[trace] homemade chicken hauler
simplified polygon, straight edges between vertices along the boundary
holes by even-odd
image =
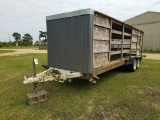
[[[113,18],[97,11],[90,9],[81,10],[54,15],[48,16],[47,15],[46,20],[47,28],[48,64],[45,71],[36,75],[33,77],[27,79],[25,76],[24,84],[30,83],[34,83],[50,81],[56,81],[60,82],[71,81],[72,78],[83,78],[88,80],[95,84],[95,79],[99,79],[97,75],[118,67],[121,66],[126,66],[129,70],[134,72],[140,66],[140,62],[142,58],[143,31],[140,30]]]

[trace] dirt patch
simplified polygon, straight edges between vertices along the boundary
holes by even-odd
[[[138,93],[147,95],[153,97],[159,98],[160,100],[160,92],[156,91],[154,88],[147,86],[140,86],[142,87],[138,86],[129,86],[129,88],[131,88],[138,92]]]
[[[95,100],[91,99],[88,104],[88,112],[90,113],[92,111],[93,107],[93,101]]]
[[[146,102],[142,102],[145,104],[151,106],[155,109],[160,109],[160,102],[152,102],[144,101]]]
[[[160,60],[160,54],[156,54],[144,53],[144,55],[146,55],[145,59],[151,59],[156,60]]]
[[[160,99],[160,92],[159,92],[155,90],[151,87],[147,86],[143,86],[145,87],[136,87],[137,92],[141,94],[143,94],[156,98]]]
[[[121,120],[120,116],[119,115],[119,114],[112,112],[106,111],[102,111],[104,112],[100,112],[97,117],[99,118],[97,119],[106,120]]]
[[[155,109],[160,109],[160,92],[156,91],[154,88],[147,86],[140,87],[136,86],[129,86],[132,88],[140,94],[143,94],[153,98],[155,98],[156,101],[147,101],[143,102],[143,103],[153,107]]]
[[[0,54],[0,56],[17,56],[22,54],[26,54],[37,53],[47,53],[47,50],[43,50],[33,49],[0,49],[1,50],[13,50],[16,52],[8,53]]]
[[[15,105],[12,103],[7,103],[1,107],[10,107]]]

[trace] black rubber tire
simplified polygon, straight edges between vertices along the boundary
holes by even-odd
[[[130,66],[129,64],[129,69],[131,72],[135,72],[137,68],[137,60],[135,58],[133,62]]]

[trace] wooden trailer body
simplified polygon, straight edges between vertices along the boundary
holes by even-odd
[[[143,31],[137,29],[131,26],[113,18],[102,13],[91,9],[85,9],[61,14],[49,16],[46,17],[47,29],[47,34],[48,42],[47,40],[48,48],[48,66],[61,69],[78,72],[84,74],[84,76],[89,75],[94,76],[92,75],[97,75],[103,73],[107,71],[126,64],[132,64],[132,62],[127,63],[127,61],[134,61],[130,59],[137,59],[141,60],[142,55],[143,37]]]

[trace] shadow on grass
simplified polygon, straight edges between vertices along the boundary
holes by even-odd
[[[72,79],[72,82],[68,83],[70,82],[67,82],[64,84],[63,85],[69,88],[78,89],[80,90],[81,89],[85,90],[90,89],[94,87],[100,85],[98,84],[103,84],[103,83],[119,73],[121,73],[125,72],[122,67],[118,67],[120,68],[116,68],[112,70],[106,72],[99,75],[97,76],[101,79],[95,81],[97,81],[95,84],[90,82],[89,80],[74,78],[76,79]]]

